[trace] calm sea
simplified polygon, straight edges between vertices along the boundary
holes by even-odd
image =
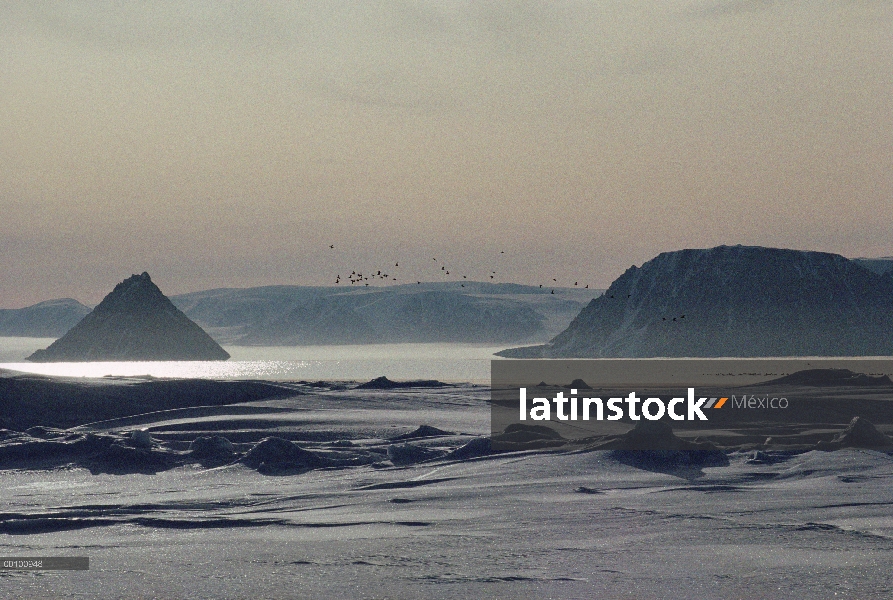
[[[0,368],[41,374],[74,377],[139,376],[232,379],[296,380],[367,380],[384,375],[393,380],[435,379],[447,382],[489,383],[493,353],[505,348],[470,344],[395,344],[287,347],[259,347],[225,346],[232,358],[227,361],[114,362],[78,363],[23,363],[24,357],[52,343],[53,338],[28,338],[0,337]]]

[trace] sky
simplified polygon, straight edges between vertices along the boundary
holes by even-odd
[[[14,308],[65,296],[93,305],[128,275],[148,271],[167,295],[218,287],[334,284],[337,275],[390,269],[399,284],[459,278],[541,284],[607,286],[626,269],[666,251],[734,243],[835,252],[850,256],[893,256],[893,4],[892,0],[408,1],[38,1],[0,1],[0,308]]]

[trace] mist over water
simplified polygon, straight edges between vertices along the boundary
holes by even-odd
[[[0,368],[38,374],[72,377],[137,376],[147,375],[162,378],[260,379],[277,381],[310,380],[367,380],[384,375],[393,380],[434,379],[450,382],[489,383],[490,361],[496,358],[493,353],[503,348],[486,345],[437,343],[433,344],[394,344],[270,347],[224,346],[232,358],[227,361],[177,361],[36,363],[22,362],[34,350],[48,346],[53,340],[40,338],[0,338]]]
[[[14,337],[0,336],[0,364],[9,363],[18,363],[37,350],[45,348],[54,342],[56,338]]]

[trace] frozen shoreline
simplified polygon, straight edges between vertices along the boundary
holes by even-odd
[[[378,461],[269,472],[235,460],[218,466],[190,463],[150,472],[89,468],[69,464],[3,465],[1,541],[4,556],[90,556],[89,572],[0,572],[3,587],[18,598],[78,595],[183,597],[312,597],[357,598],[396,597],[506,597],[766,598],[883,597],[890,595],[889,554],[893,547],[893,520],[890,515],[893,457],[884,453],[855,449],[775,455],[776,461],[754,461],[749,453],[730,453],[728,466],[656,471],[621,463],[609,452],[530,451],[455,460],[445,457],[393,466],[387,448],[402,443],[437,453],[489,434],[488,388],[460,386],[390,390],[310,389],[286,397],[128,417],[76,428],[70,432],[116,435],[146,427],[159,447],[184,454],[196,436],[222,435],[232,440],[236,451],[249,450],[263,437],[281,437],[325,458],[378,454]],[[443,430],[428,437],[400,439],[424,423]]]

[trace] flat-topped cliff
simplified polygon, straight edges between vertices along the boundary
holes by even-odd
[[[707,249],[692,249],[663,253],[639,267],[633,266],[612,283],[604,295],[591,301],[563,332],[544,345],[502,351],[500,355],[510,357],[689,357],[840,356],[893,355],[893,280],[844,257],[827,253],[744,246],[723,246]]]

